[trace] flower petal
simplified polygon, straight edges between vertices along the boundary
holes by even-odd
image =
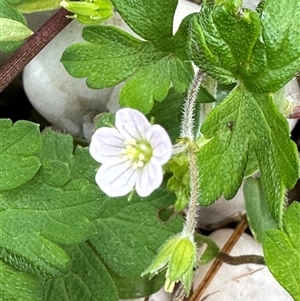
[[[128,166],[128,163],[126,161],[116,158],[111,158],[101,165],[96,175],[96,182],[102,191],[109,196],[114,197],[123,196],[129,193],[133,188],[136,182],[137,174],[136,170],[133,170],[131,166]]]
[[[172,143],[168,134],[164,128],[159,125],[155,125],[151,126],[148,130],[146,134],[146,138],[149,142],[151,145],[153,149],[153,158],[154,156],[161,165],[162,165],[169,161],[172,155]]]
[[[136,184],[136,190],[138,194],[139,195],[143,197],[149,196],[152,192],[160,186],[163,180],[163,172],[162,168],[160,164],[156,159],[152,157],[150,161],[147,163],[138,176]]]
[[[130,138],[139,139],[137,140],[145,139],[145,134],[151,125],[145,116],[137,110],[133,109],[125,108],[117,111],[115,119],[115,125],[118,130],[119,130],[120,134],[126,138],[126,139]]]
[[[104,163],[107,160],[113,157],[117,157],[121,153],[121,149],[125,147],[124,140],[125,140],[120,134],[117,129],[113,128],[104,127],[97,129],[95,133],[93,134],[89,148],[90,153],[93,158],[100,163]]]

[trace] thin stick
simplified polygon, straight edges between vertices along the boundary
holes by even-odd
[[[233,265],[252,264],[262,265],[266,265],[265,261],[263,256],[253,254],[236,256],[232,256],[226,253],[220,252],[220,254],[218,256],[219,259],[228,264]]]
[[[0,70],[0,93],[4,90],[32,59],[53,39],[64,27],[70,23],[72,19],[66,17],[69,13],[63,8],[62,8],[54,15],[33,35],[22,45],[16,53],[11,56],[11,57],[6,63]]]
[[[217,273],[221,266],[223,262],[220,259],[216,258],[210,268],[193,294],[188,300],[189,301],[197,301],[202,295],[213,279]],[[222,252],[227,253],[228,255],[233,248],[236,243],[244,232],[248,225],[246,217],[244,217],[238,225],[229,239],[224,246],[222,250]]]

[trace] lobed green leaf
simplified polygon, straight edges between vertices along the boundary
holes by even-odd
[[[284,204],[284,198],[285,188],[291,189],[294,185],[299,176],[299,161],[296,146],[289,138],[289,130],[287,121],[277,110],[270,95],[254,95],[240,84],[230,93],[228,97],[215,108],[207,118],[201,129],[205,137],[211,140],[201,148],[198,154],[199,168],[201,183],[201,195],[200,204],[205,205],[211,204],[223,194],[226,199],[231,199],[236,193],[242,182],[249,157],[249,152],[254,152],[261,174],[261,183],[273,218],[280,224],[282,219]]]
[[[1,0],[3,1],[0,1],[0,18],[8,19],[9,20],[13,20],[17,22],[19,22],[25,26],[27,25],[27,22],[24,16],[17,10],[5,0]],[[1,41],[1,38],[0,40],[0,50],[4,52],[10,53],[15,51],[22,45],[23,41],[14,41],[16,40],[8,41]],[[2,35],[2,31],[4,32],[8,30],[3,27],[3,23],[2,26],[0,23],[0,27],[1,37]]]
[[[70,260],[65,251],[61,248],[61,244],[70,245],[81,243],[96,234],[96,228],[93,221],[98,217],[102,209],[103,201],[106,197],[100,192],[98,187],[87,179],[91,177],[91,171],[95,172],[95,165],[90,157],[87,149],[81,149],[72,154],[73,147],[71,137],[46,130],[43,139],[43,145],[39,154],[42,166],[33,178],[24,185],[9,191],[5,191],[0,195],[1,207],[0,217],[1,221],[0,237],[1,257],[4,261],[8,262],[21,270],[48,276],[59,276],[68,272],[70,267]]]
[[[72,76],[80,78],[87,77],[87,86],[98,89],[113,86],[127,79],[127,81],[121,91],[119,99],[121,106],[132,107],[136,108],[144,113],[148,113],[153,106],[154,100],[158,101],[162,101],[167,95],[171,85],[180,93],[184,93],[192,80],[193,71],[191,63],[188,59],[185,46],[187,41],[187,36],[189,16],[182,23],[177,33],[173,36],[171,32],[170,38],[173,44],[167,49],[166,47],[158,47],[150,38],[150,41],[142,41],[115,27],[109,26],[91,26],[83,28],[83,38],[89,42],[76,44],[69,47],[64,52],[61,60],[67,70]],[[168,6],[168,11],[172,8]]]
[[[0,135],[1,139],[0,148],[0,191],[13,189],[24,184],[32,178],[40,168],[40,162],[36,154],[41,146],[41,139],[38,125],[25,121],[18,121],[13,125],[11,121],[7,119],[2,119],[0,122]]]
[[[252,50],[260,34],[261,27],[258,13],[247,9],[242,10],[237,6],[233,11],[224,5],[213,6],[203,6],[201,12],[191,19],[190,31],[189,50],[190,57],[196,65],[205,72],[221,82],[226,84],[230,84],[237,81],[239,77],[240,69],[247,65],[251,57]]]
[[[42,286],[40,280],[31,274],[19,271],[14,268],[10,265],[0,261],[0,299],[4,301],[42,301],[43,293]]]
[[[114,285],[113,281],[99,257],[88,243],[84,243],[74,247],[67,248],[67,252],[71,258],[72,264],[71,270],[67,276],[61,278],[51,279],[45,283],[45,301],[79,301],[77,300],[92,301],[98,300],[105,301],[117,301],[119,300],[115,285]]]
[[[285,1],[268,0],[262,1],[258,9],[260,14],[262,29],[261,39],[256,42],[249,65],[242,71],[242,79],[248,89],[256,93],[276,92],[292,79],[300,71],[300,36],[299,32],[300,22],[300,2],[296,0]]]
[[[81,43],[75,44],[67,48],[63,54],[61,60],[68,72],[75,77],[87,77],[87,85],[93,88],[99,89],[115,85],[119,83],[138,71],[138,69],[152,62],[157,62],[164,57],[164,53],[156,51],[150,43],[140,41],[124,31],[112,26],[88,26],[84,27],[82,37],[90,43]]]
[[[173,27],[173,18],[179,0],[154,0],[150,1],[144,0],[112,0],[113,3],[120,14],[125,21],[131,28],[137,34],[144,39],[152,42],[154,46],[163,51],[170,51],[170,45],[172,45]]]
[[[299,271],[300,261],[300,241],[299,237],[300,225],[300,203],[294,202],[287,210],[285,214],[285,218],[283,226],[283,230],[272,229],[268,230],[264,233],[263,246],[265,260],[269,269],[281,285],[291,294],[295,301],[300,301],[300,275]]]

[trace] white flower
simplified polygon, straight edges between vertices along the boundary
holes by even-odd
[[[102,164],[99,169],[96,175],[96,182],[103,192],[112,197],[123,196],[129,193],[135,187],[138,194],[143,197],[150,195],[153,191],[161,185],[163,178],[163,172],[162,165],[168,162],[172,154],[172,145],[169,137],[166,131],[159,125],[151,125],[144,115],[138,111],[133,109],[125,108],[117,111],[115,118],[115,128],[101,127],[93,134],[89,150],[92,157],[97,161]]]

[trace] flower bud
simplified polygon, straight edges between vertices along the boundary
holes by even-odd
[[[166,275],[166,279],[165,283],[164,288],[167,292],[172,292],[174,288],[176,282],[182,282],[186,292],[188,294],[191,288],[193,278],[194,274],[194,267],[196,266],[197,258],[197,251],[196,246],[194,242],[190,237],[182,236],[182,234],[174,236],[170,239],[162,246],[153,262],[142,274],[142,276],[149,274],[150,279],[161,271],[167,268]]]
[[[96,24],[104,21],[110,18],[113,14],[113,8],[112,3],[108,0],[92,0],[76,1],[64,0],[59,4],[63,7],[74,14],[72,17],[76,19],[80,22],[84,24]]]

